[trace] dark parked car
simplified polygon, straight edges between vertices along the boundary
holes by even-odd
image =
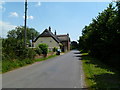
[[[61,50],[59,48],[56,53],[56,55],[60,55]]]

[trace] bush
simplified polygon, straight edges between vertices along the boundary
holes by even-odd
[[[112,67],[116,67],[117,66],[119,70],[120,66],[119,64],[120,62],[120,41],[119,43],[120,39],[120,2],[119,2],[115,5],[117,6],[113,6],[113,4],[109,4],[109,6],[103,11],[94,19],[92,21],[89,25],[84,27],[82,31],[82,37],[81,35],[78,41],[79,41],[79,47],[84,50],[89,51],[89,55],[96,58],[106,64],[110,64]]]
[[[42,52],[41,48],[37,47],[35,50],[35,52],[39,55],[43,54],[42,53]]]
[[[26,58],[30,59],[34,59],[34,58],[36,54],[36,52],[31,48],[23,48],[22,50],[18,50],[17,52],[18,54],[17,55],[17,59],[26,59]]]
[[[31,64],[35,61],[28,59],[23,60],[25,61],[25,64]]]
[[[57,50],[57,48],[55,46],[53,49],[53,52],[56,52]]]
[[[44,54],[46,56],[48,52],[48,45],[44,44],[39,44],[38,47],[42,50],[42,54]]]
[[[34,58],[36,54],[36,53],[33,49],[29,48],[28,49],[27,56],[28,54],[27,58],[30,59],[34,59]]]

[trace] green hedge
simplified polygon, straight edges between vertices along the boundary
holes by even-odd
[[[29,59],[26,59],[22,60],[13,60],[15,61],[6,60],[2,61],[2,71],[3,73],[11,70],[19,67],[25,66],[25,65],[33,63],[34,61]]]
[[[31,64],[35,62],[46,60],[52,58],[56,56],[57,55],[51,55],[51,56],[43,58],[33,60],[29,59],[17,60],[12,61],[8,60],[6,60],[2,61],[2,73],[5,73],[6,72],[20,67]]]

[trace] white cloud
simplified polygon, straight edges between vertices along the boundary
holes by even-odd
[[[5,11],[5,8],[2,6],[6,3],[4,1],[0,1],[0,11]]]
[[[0,10],[4,9],[3,8],[2,4],[1,6],[0,4]]]
[[[7,9],[6,8],[0,5],[0,11],[4,11],[3,12]]]
[[[9,24],[11,23],[0,21],[0,36],[6,38],[7,34],[8,31],[14,29],[16,26]]]
[[[33,20],[35,18],[32,16],[27,16],[27,19],[29,19]],[[25,18],[25,16],[22,17]]]
[[[36,6],[39,7],[37,6],[41,6],[41,2],[37,2]]]
[[[10,17],[18,17],[19,16],[17,12],[10,12]]]
[[[32,16],[28,16],[28,19],[32,19],[31,20],[35,18]]]
[[[0,5],[5,4],[5,3],[6,2],[1,0],[0,3]]]

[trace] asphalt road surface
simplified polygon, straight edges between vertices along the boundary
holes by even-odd
[[[80,59],[79,55],[79,51],[75,50],[74,50],[65,54],[48,60],[40,62],[37,62],[31,65],[23,67],[19,69],[14,70],[6,73],[2,75],[2,88],[83,88],[83,73]]]

